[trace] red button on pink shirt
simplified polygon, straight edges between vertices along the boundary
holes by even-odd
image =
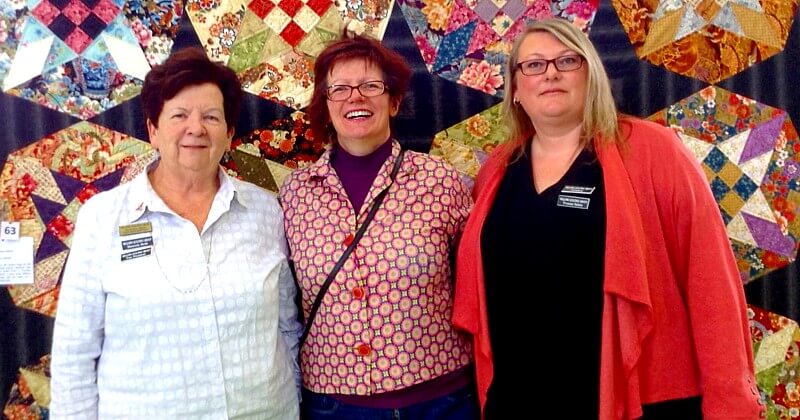
[[[366,356],[370,354],[371,352],[371,348],[366,344],[361,344],[355,348],[358,355],[362,356]]]

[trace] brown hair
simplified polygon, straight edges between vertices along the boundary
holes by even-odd
[[[368,63],[375,65],[382,71],[390,98],[398,107],[407,91],[411,74],[411,70],[403,57],[398,53],[383,46],[380,42],[370,38],[356,35],[352,37],[345,37],[330,44],[317,57],[314,68],[315,79],[315,86],[310,104],[307,109],[308,116],[313,134],[318,139],[336,141],[336,133],[330,124],[330,117],[327,106],[326,90],[329,86],[328,81],[328,76],[336,63],[347,60],[356,59],[363,59]]]
[[[165,102],[173,98],[184,88],[209,83],[216,85],[220,90],[223,96],[225,120],[229,130],[233,129],[238,119],[240,107],[243,95],[241,85],[234,71],[223,65],[211,61],[203,50],[197,47],[191,47],[182,49],[172,54],[163,64],[154,66],[146,76],[141,93],[145,118],[156,127]]]

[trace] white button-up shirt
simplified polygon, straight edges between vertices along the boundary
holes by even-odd
[[[295,287],[288,265],[281,207],[273,195],[253,185],[233,179],[219,171],[220,186],[201,234],[192,223],[170,210],[153,189],[145,172],[130,182],[94,197],[81,208],[63,278],[52,349],[51,418],[90,418],[297,419],[299,374],[296,361],[301,324],[296,320]],[[148,222],[152,231],[131,234],[130,226],[146,228]]]

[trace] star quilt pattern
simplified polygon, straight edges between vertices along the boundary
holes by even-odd
[[[786,44],[798,4],[796,0],[612,0],[612,4],[638,57],[676,73],[711,83],[717,83],[738,73],[782,51]]]
[[[344,28],[380,39],[385,34],[394,0],[352,0],[337,2],[329,0],[189,0],[186,5],[189,16],[202,44],[211,59],[226,64],[237,73],[246,91],[283,105],[297,109],[307,106],[310,101],[314,83],[313,67],[315,58],[331,40],[338,39]]]
[[[551,0],[397,0],[428,70],[433,74],[497,97],[502,97],[504,89],[504,66],[516,38],[530,22],[556,16],[568,19],[587,33],[598,7],[599,0],[563,1]]]
[[[151,66],[163,62],[170,53],[176,35],[183,5],[179,0],[8,0],[0,3],[0,85],[5,92],[85,120],[128,100],[140,93],[143,79]]]
[[[88,122],[80,122],[10,154],[0,174],[0,205],[11,220],[21,222],[21,235],[34,237],[34,284],[9,286],[8,291],[17,306],[53,317],[56,309],[58,286],[65,261],[67,257],[78,211],[84,202],[97,193],[114,187],[133,178],[154,158],[154,152],[148,143]]]
[[[649,117],[650,119],[675,129],[679,137],[700,163],[709,181],[713,195],[716,199],[737,259],[741,278],[746,282],[793,262],[797,253],[800,222],[796,217],[797,208],[800,203],[800,140],[789,116],[786,112],[714,86],[710,86]]]

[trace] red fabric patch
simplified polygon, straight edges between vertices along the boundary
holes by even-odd
[[[120,13],[120,8],[115,4],[109,0],[100,0],[96,6],[93,9],[94,14],[98,16],[102,21],[108,24]]]
[[[55,7],[48,1],[43,1],[32,10],[32,14],[42,23],[46,26],[50,25],[57,15],[58,16],[60,14],[60,10]]]
[[[21,178],[20,182],[18,184],[17,189],[18,193],[18,197],[21,198],[20,193],[23,192],[25,197],[30,196],[31,192],[36,189],[38,183],[29,173],[25,173]]]
[[[248,8],[252,11],[263,20],[268,14],[275,6],[274,2],[267,0],[254,0],[248,4]]]
[[[77,53],[81,53],[91,44],[92,40],[88,35],[79,28],[75,28],[75,30],[65,39],[65,43]]]
[[[306,32],[293,21],[287,25],[281,33],[281,37],[290,45],[294,47],[301,41],[306,34]]]
[[[286,12],[289,16],[294,17],[299,9],[304,5],[300,0],[281,0],[278,4],[279,7]]]
[[[77,195],[76,198],[83,204],[89,199],[93,196],[97,194],[99,190],[91,184],[87,184]]]
[[[81,1],[73,0],[62,10],[62,14],[66,17],[72,22],[76,25],[80,25],[86,18],[91,12]]]
[[[47,226],[47,231],[51,233],[55,236],[62,241],[65,241],[74,230],[74,224],[62,214],[58,214]]]
[[[328,9],[333,3],[329,0],[309,0],[306,5],[314,11],[317,15],[322,16]]]

